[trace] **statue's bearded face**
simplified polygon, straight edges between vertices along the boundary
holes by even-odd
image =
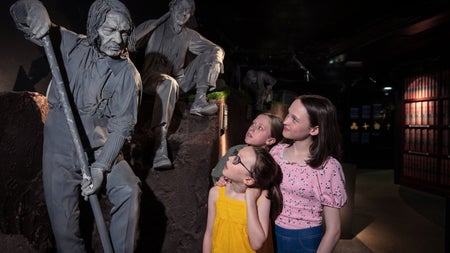
[[[115,58],[119,57],[123,54],[126,49],[128,38],[131,32],[131,27],[126,17],[120,13],[114,11],[110,11],[106,16],[104,23],[98,28],[99,39],[100,45],[99,47],[100,51],[109,56]]]

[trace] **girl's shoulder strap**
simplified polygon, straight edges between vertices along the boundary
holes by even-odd
[[[219,197],[224,196],[225,196],[226,187],[224,186],[220,187],[218,187],[218,195]]]

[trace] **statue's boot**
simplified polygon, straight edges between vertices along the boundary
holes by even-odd
[[[174,168],[172,163],[169,157],[167,145],[167,131],[168,131],[166,126],[159,126],[154,129],[154,134],[155,138],[154,142],[155,148],[153,163],[153,169],[158,170],[169,170]]]
[[[191,106],[190,110],[190,114],[191,114],[199,116],[209,116],[214,115],[218,112],[218,107],[216,103],[211,103],[207,101],[206,93],[198,92],[197,92],[193,103]]]

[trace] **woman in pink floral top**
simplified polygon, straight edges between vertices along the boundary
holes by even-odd
[[[275,160],[282,168],[283,178],[281,189],[283,196],[283,208],[282,212],[275,221],[275,234],[278,253],[295,252],[332,252],[340,236],[340,209],[346,203],[347,199],[344,174],[339,160],[341,156],[341,137],[335,107],[327,98],[316,95],[301,95],[290,106],[284,122],[283,136],[289,143],[278,144],[270,151]],[[325,223],[325,230],[323,231],[323,218]]]

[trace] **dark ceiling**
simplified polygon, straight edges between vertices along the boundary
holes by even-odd
[[[196,17],[199,24],[199,29],[227,49],[227,55],[239,64],[265,67],[287,76],[297,69],[308,69],[314,78],[320,79],[330,67],[330,61],[337,65],[359,70],[378,72],[418,61],[432,61],[447,56],[450,51],[448,47],[450,40],[447,35],[450,30],[450,14],[449,1],[433,0],[400,1],[392,0],[365,1],[357,0],[320,0],[238,1],[234,0],[222,1],[206,1],[197,1],[197,12]],[[294,75],[303,77],[299,71]]]
[[[447,35],[450,30],[450,0],[381,0],[373,1],[351,0],[259,0],[196,0],[196,17],[197,28],[204,36],[222,46],[226,51],[227,72],[233,72],[236,67],[264,69],[270,71],[278,78],[293,82],[300,81],[323,80],[327,78],[338,78],[335,72],[357,73],[366,72],[370,75],[383,75],[395,68],[414,63],[443,62],[450,55],[448,47],[450,40]],[[80,33],[84,32],[87,12],[92,0],[42,0],[49,10],[53,21],[66,26]],[[128,7],[137,24],[147,19],[154,19],[168,11],[168,0],[154,1],[122,0]]]

